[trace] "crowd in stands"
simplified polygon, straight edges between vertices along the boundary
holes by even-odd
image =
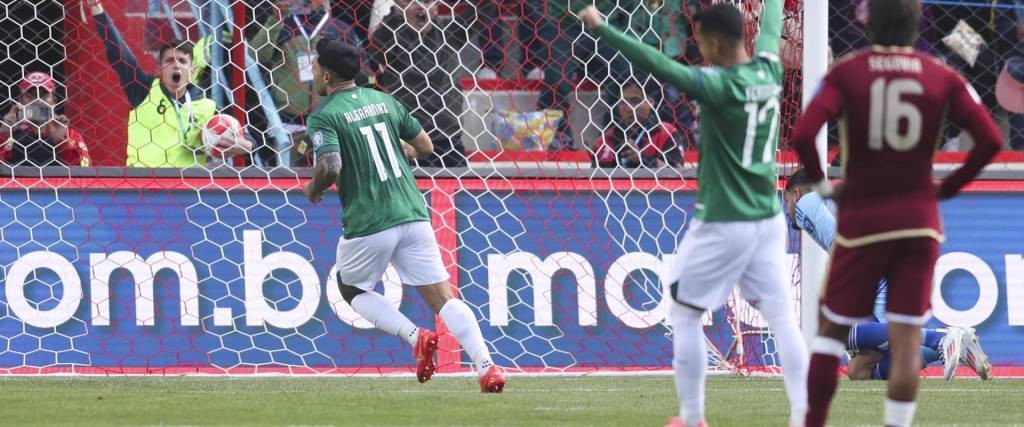
[[[271,138],[275,126],[285,129],[293,158],[287,166],[308,166],[310,152],[301,148],[305,121],[320,101],[312,89],[313,46],[322,38],[337,39],[364,49],[364,69],[356,83],[390,92],[416,116],[434,141],[436,154],[418,162],[421,167],[465,167],[469,152],[484,144],[466,143],[467,139],[496,138],[492,132],[466,135],[466,115],[491,115],[491,109],[467,102],[466,89],[482,89],[485,82],[503,82],[499,90],[530,92],[530,105],[512,105],[520,111],[556,111],[542,150],[588,152],[595,168],[673,168],[682,166],[685,151],[694,149],[699,129],[699,107],[629,64],[606,45],[588,36],[563,0],[465,0],[444,2],[421,0],[363,0],[332,3],[327,0],[292,0],[249,2],[252,14],[243,34],[276,111],[274,118],[257,108],[262,96],[256,88],[247,88],[245,132],[225,135],[218,145],[219,158],[206,154],[201,137],[203,126],[214,114],[227,112],[230,106],[211,98],[215,44],[232,45],[232,35],[225,33],[220,41],[209,35],[194,41],[163,39],[155,50],[157,70],[145,70],[132,51],[99,0],[85,0],[93,28],[103,45],[89,48],[104,54],[130,108],[123,142],[127,167],[190,167],[224,164],[274,166],[281,163],[281,145]],[[927,1],[918,48],[935,54],[969,78],[989,108],[1001,118],[1012,149],[1024,151],[1024,0],[989,0],[958,5]],[[84,138],[80,123],[71,123],[62,112],[61,83],[45,71],[25,69],[7,106],[0,129],[0,162],[44,166],[95,166],[88,152],[113,147]],[[710,0],[591,0],[606,15],[609,22],[686,64],[702,63],[687,15],[714,2]],[[830,1],[829,39],[836,59],[867,46],[865,0]],[[570,118],[585,91],[595,92],[595,102],[586,108],[586,123],[599,131],[587,133],[573,127]],[[953,128],[944,142],[945,149],[965,150],[971,143]]]
[[[986,0],[981,2],[925,2],[924,17],[920,26],[920,38],[916,47],[938,57],[965,76],[981,96],[985,104],[998,117],[1002,118],[1008,134],[1008,146],[1015,150],[1024,150],[1024,103],[1020,85],[1024,80],[1024,9],[1023,0]],[[866,13],[866,1],[856,0],[830,1],[829,41],[837,58],[868,45],[865,29]],[[960,137],[958,129],[949,129],[944,149],[962,152],[970,148],[970,142]]]

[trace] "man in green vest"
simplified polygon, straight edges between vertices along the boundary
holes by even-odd
[[[202,148],[201,136],[203,127],[216,112],[216,105],[191,83],[193,53],[191,43],[175,40],[160,46],[158,75],[147,74],[142,68],[98,0],[89,2],[99,37],[103,40],[108,60],[117,75],[131,107],[128,119],[127,167],[203,167],[207,161]],[[218,147],[226,158],[248,153],[253,145],[242,136],[228,133],[222,139]]]

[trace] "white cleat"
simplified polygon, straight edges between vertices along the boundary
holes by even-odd
[[[940,345],[944,362],[944,379],[948,381],[952,379],[955,375],[961,359],[964,330],[963,328],[949,327],[946,334],[940,341]]]
[[[962,352],[961,361],[976,372],[982,380],[989,380],[991,377],[991,370],[992,368],[987,355],[982,348],[978,337],[973,328],[963,328],[961,343]]]

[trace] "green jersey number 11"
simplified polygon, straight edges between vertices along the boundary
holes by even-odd
[[[759,108],[758,102],[749,102],[744,105],[744,109],[748,116],[747,126],[742,156],[742,166],[747,168],[753,165],[753,159],[754,145],[759,125],[763,125],[767,121],[769,112],[771,113],[769,132],[764,143],[763,151],[760,163],[769,163],[772,159],[774,154],[772,141],[776,138],[779,124],[779,102],[777,98],[772,97]]]
[[[402,177],[402,170],[394,151],[394,142],[389,133],[387,127],[384,123],[375,123],[371,126],[364,126],[359,128],[369,146],[372,157],[381,182],[387,181],[389,177],[385,166],[381,156],[377,140],[374,135],[374,129],[380,136],[390,165],[395,178]]]

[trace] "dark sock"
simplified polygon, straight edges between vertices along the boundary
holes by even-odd
[[[809,406],[806,421],[806,427],[821,427],[825,425],[830,404],[838,384],[838,376],[839,358],[835,356],[815,353],[811,355],[808,377],[808,402]]]

